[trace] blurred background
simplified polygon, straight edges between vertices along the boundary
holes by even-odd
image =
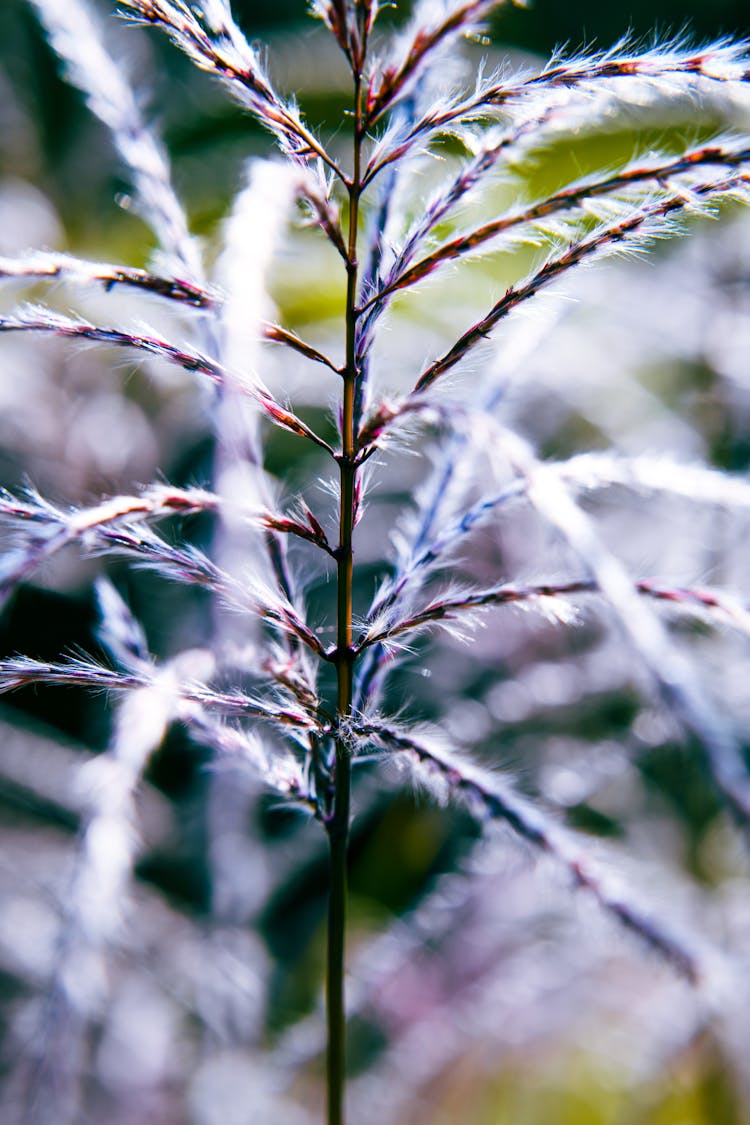
[[[583,609],[574,629],[523,612],[494,618],[467,647],[449,638],[419,649],[389,685],[388,705],[443,724],[449,738],[545,801],[671,923],[684,930],[718,967],[710,989],[695,992],[508,836],[482,838],[466,813],[437,807],[394,772],[361,771],[351,866],[351,1122],[486,1125],[744,1125],[750,1121],[748,863],[741,839],[695,763],[697,759],[600,613]],[[326,854],[319,829],[260,793],[252,779],[212,768],[202,750],[174,729],[150,765],[138,808],[141,849],[132,896],[104,971],[107,983],[83,1022],[57,1023],[51,992],[82,807],[76,771],[107,748],[113,724],[107,700],[70,689],[37,689],[4,696],[0,713],[0,998],[4,1120],[23,1122],[41,1054],[48,1053],[79,1125],[293,1125],[320,1119]],[[500,341],[522,356],[523,381],[503,369],[503,348],[491,360],[507,383],[503,416],[553,459],[610,448],[631,455],[662,455],[746,475],[750,458],[750,229],[747,218],[730,209],[641,260],[609,263],[574,281],[570,302],[545,305],[538,323]],[[16,491],[32,486],[59,504],[82,504],[160,477],[178,485],[208,482],[212,456],[209,396],[180,372],[54,341],[9,336],[0,340],[0,486]],[[153,238],[133,209],[127,181],[104,129],[68,84],[24,0],[4,0],[0,6],[0,256],[42,247],[140,267],[152,261]],[[122,25],[108,28],[109,45],[126,64],[173,159],[175,183],[211,264],[248,155],[268,155],[268,139],[160,36]],[[106,570],[142,622],[152,651],[162,659],[203,643],[210,627],[207,597],[117,562],[85,559],[73,548],[16,592],[0,616],[0,651],[52,660],[80,649],[98,652],[93,579]],[[639,574],[724,586],[748,598],[746,511],[613,490],[591,504],[607,539]],[[601,3],[539,1],[497,16],[491,44],[469,46],[470,57],[534,68],[556,47],[606,46],[625,34],[684,33],[699,40],[750,33],[746,1]],[[291,91],[322,136],[343,135],[348,90],[334,47],[300,2],[244,0],[233,7],[248,37],[265,40],[276,87]],[[485,263],[398,305],[379,361],[388,390],[489,303],[488,295],[525,271],[522,257]],[[749,123],[748,111],[718,101],[656,120],[654,140],[633,117],[581,140],[574,155],[562,142],[497,189],[505,201],[521,188],[536,194],[651,145]],[[275,316],[320,346],[337,350],[342,281],[310,231],[290,231],[277,253],[270,281]],[[748,643],[701,621],[674,620],[675,634],[738,729],[748,732]],[[472,575],[530,579],[565,570],[566,555],[522,512],[480,535],[470,557]],[[383,573],[388,532],[426,475],[425,460],[396,455],[380,476],[360,538],[360,608]],[[98,319],[173,327],[171,316],[141,297],[1,283],[0,313],[33,298]],[[269,350],[263,377],[301,403],[305,418],[328,427],[334,387]],[[267,466],[287,496],[302,488],[316,511],[328,504],[315,483],[322,464],[278,432],[269,436]],[[329,606],[330,589],[301,546],[296,557],[318,618]],[[211,540],[205,521],[185,519],[177,532],[200,546]],[[381,35],[406,16],[401,4],[382,13]]]

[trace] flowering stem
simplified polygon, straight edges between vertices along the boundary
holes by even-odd
[[[340,479],[340,510],[339,543],[335,553],[337,561],[337,643],[334,658],[337,676],[337,717],[338,733],[335,740],[335,766],[333,808],[326,825],[330,851],[330,874],[327,969],[327,1011],[328,1033],[327,1076],[328,1088],[328,1125],[344,1125],[345,1045],[346,1025],[344,999],[345,933],[346,925],[347,869],[350,811],[351,763],[347,740],[342,731],[351,714],[353,690],[352,603],[353,556],[352,541],[356,510],[356,458],[355,405],[357,374],[355,339],[358,270],[357,235],[361,187],[361,154],[363,138],[361,76],[355,73],[354,153],[352,179],[348,181],[349,203],[346,310],[346,363],[343,370],[342,447],[339,457]]]

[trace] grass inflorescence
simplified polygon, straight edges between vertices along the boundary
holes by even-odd
[[[537,71],[481,73],[470,82],[455,58],[464,39],[481,36],[501,0],[421,0],[397,36],[379,34],[377,0],[316,0],[311,10],[332,35],[351,75],[351,104],[343,135],[320,137],[291,95],[277,91],[261,51],[244,36],[226,0],[121,0],[119,15],[157,29],[264,127],[277,153],[251,162],[213,278],[172,182],[166,149],[144,116],[88,0],[31,0],[68,77],[110,132],[139,214],[158,242],[153,269],[98,262],[46,250],[0,259],[2,282],[110,293],[112,314],[103,320],[34,302],[0,316],[0,336],[53,336],[164,363],[206,383],[213,436],[212,465],[200,488],[156,482],[74,508],[30,491],[0,494],[0,516],[11,542],[0,564],[2,603],[70,546],[102,566],[116,558],[207,594],[212,606],[202,646],[157,660],[135,615],[108,579],[98,584],[99,649],[51,660],[15,655],[0,661],[0,692],[42,683],[106,692],[116,713],[108,750],[86,768],[81,835],[34,1072],[23,1102],[33,1120],[72,1122],[83,1098],[68,1048],[105,1003],[103,957],[116,938],[138,852],[136,793],[171,728],[179,724],[217,769],[246,770],[284,806],[316,822],[329,844],[326,990],[327,1121],[339,1125],[345,1119],[347,874],[352,831],[352,788],[362,776],[363,804],[381,770],[390,793],[392,764],[442,802],[465,808],[483,830],[501,822],[605,913],[698,989],[709,976],[698,940],[629,880],[613,877],[584,833],[568,828],[545,795],[486,759],[487,730],[476,733],[482,762],[451,734],[451,698],[413,701],[388,689],[397,673],[431,657],[424,638],[446,629],[482,659],[476,631],[487,619],[501,633],[515,606],[565,629],[584,613],[631,655],[644,711],[659,708],[694,753],[718,802],[746,835],[750,814],[750,781],[737,722],[712,692],[679,632],[698,619],[702,630],[750,635],[750,609],[741,592],[703,577],[638,571],[604,525],[592,497],[617,491],[746,516],[750,497],[747,479],[700,463],[617,449],[551,457],[534,448],[534,427],[512,417],[513,389],[547,329],[543,297],[616,256],[640,256],[658,241],[750,201],[748,106],[750,54],[743,42],[619,44],[609,51],[557,57]],[[637,128],[715,103],[735,109],[712,138],[684,135],[680,152],[666,124],[664,148],[623,154],[620,161],[528,199],[519,185],[519,168],[637,111]],[[327,247],[326,268],[338,271],[342,307],[337,329],[303,331],[273,315],[264,287],[270,262],[287,228],[302,220]],[[407,308],[440,308],[440,285],[487,254],[491,264],[520,253],[524,265],[466,324],[447,314],[424,359],[384,357],[388,330]],[[290,498],[265,470],[267,447],[279,431],[327,483],[328,502],[310,487]],[[309,395],[294,405],[281,381],[263,378],[269,343],[334,405],[335,425],[318,426]],[[401,495],[403,515],[379,526],[378,487],[404,449],[420,458],[413,499]],[[550,547],[513,576],[486,536],[512,534],[520,511]],[[170,328],[120,323],[116,295],[125,291],[169,310]],[[369,523],[393,551],[380,554],[380,584],[365,596],[357,555]],[[202,545],[180,538],[181,520],[212,520]],[[508,324],[528,337],[516,356]],[[317,584],[313,611],[303,578]]]

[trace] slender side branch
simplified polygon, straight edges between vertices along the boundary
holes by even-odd
[[[440,788],[450,799],[463,801],[480,820],[499,820],[505,822],[524,840],[540,851],[549,855],[568,872],[574,885],[589,892],[603,909],[660,955],[693,985],[701,980],[701,968],[694,953],[657,920],[631,901],[582,849],[575,837],[545,815],[536,804],[532,805],[497,774],[491,775],[457,755],[388,723],[377,721],[355,723],[354,734],[391,752],[402,755],[416,766],[427,769]]]
[[[301,806],[309,813],[317,814],[317,804],[310,790],[305,771],[289,752],[269,754],[264,742],[249,732],[223,723],[189,701],[180,711],[179,717],[195,740],[210,747],[218,757],[226,757],[236,762],[245,762],[265,786],[286,800]]]
[[[341,375],[341,370],[324,354],[291,331],[275,324],[266,323],[262,325],[263,336],[268,341],[284,345],[313,361],[327,367],[337,375]]]
[[[401,141],[401,155],[437,136],[459,123],[475,121],[497,112],[512,112],[516,105],[536,99],[540,104],[555,104],[570,91],[607,91],[615,97],[626,92],[634,80],[657,85],[678,78],[687,83],[715,84],[738,87],[750,80],[750,64],[746,43],[724,39],[698,48],[668,45],[645,52],[631,49],[634,45],[625,40],[609,51],[567,59],[556,59],[539,73],[506,81],[492,77],[480,84],[473,94],[456,98],[445,107],[432,108],[417,121]]]
[[[367,94],[366,109],[366,128],[371,128],[404,92],[410,83],[414,81],[422,66],[438,46],[447,40],[472,33],[491,12],[502,4],[505,0],[465,0],[443,19],[432,27],[418,27],[412,39],[406,44],[402,60],[373,74]]]
[[[83,540],[105,527],[124,523],[133,525],[135,521],[155,522],[169,516],[180,516],[202,512],[228,511],[233,507],[213,493],[202,489],[182,489],[163,484],[154,484],[138,495],[123,495],[104,500],[93,507],[66,511],[34,497],[24,501],[0,491],[0,520],[10,522],[30,533],[27,542],[0,558],[0,604],[9,591],[70,543]],[[310,542],[330,556],[334,553],[319,521],[307,507],[303,505],[299,519],[262,509],[238,509],[239,518],[251,526],[285,535],[292,535]]]
[[[508,584],[484,590],[470,591],[464,595],[437,599],[403,620],[378,628],[376,624],[362,634],[357,643],[358,652],[373,645],[387,644],[406,634],[418,632],[426,627],[456,620],[494,606],[553,600],[598,592],[597,583],[592,579],[580,579],[563,582],[552,582],[521,586]],[[750,637],[750,611],[725,591],[668,584],[648,579],[640,579],[633,584],[635,590],[644,596],[659,601],[668,602],[676,608],[706,615],[717,624],[730,626]]]
[[[168,515],[215,510],[219,498],[200,489],[177,489],[164,485],[155,485],[138,496],[119,496],[87,509],[81,509],[66,513],[45,502],[18,502],[12,497],[0,494],[0,517],[6,515],[18,522],[34,525],[38,530],[29,543],[5,555],[0,562],[0,604],[11,589],[69,543],[84,538],[95,529],[124,520],[143,518],[158,519]]]
[[[159,276],[143,269],[82,260],[68,255],[43,252],[38,252],[24,258],[0,257],[0,279],[28,281],[73,281],[77,283],[101,283],[107,291],[121,285],[138,289],[172,301],[202,309],[213,309],[220,299],[208,289],[189,281]]]
[[[403,253],[385,286],[367,302],[362,311],[394,292],[412,286],[435,271],[439,266],[467,255],[507,231],[522,225],[531,224],[557,213],[585,206],[588,200],[622,192],[632,187],[650,182],[663,183],[707,165],[734,167],[750,162],[750,148],[735,150],[717,144],[691,150],[675,160],[632,167],[621,173],[598,180],[588,180],[529,206],[513,211],[443,244],[409,268],[403,268],[410,257]],[[438,221],[452,203],[448,193],[444,205],[435,209]]]
[[[457,520],[441,528],[434,538],[418,543],[412,555],[392,578],[384,584],[373,602],[367,617],[367,623],[370,627],[379,619],[388,619],[408,588],[412,586],[424,586],[446,554],[458,545],[472,530],[500,507],[523,496],[526,486],[524,481],[518,480],[513,482],[500,492],[484,499],[472,506]]]
[[[725,39],[696,48],[667,45],[645,52],[631,50],[634,44],[626,38],[608,51],[566,59],[553,59],[539,74],[515,82],[490,84],[476,99],[477,105],[499,105],[533,94],[540,89],[569,89],[614,79],[661,79],[673,74],[718,83],[747,82],[750,78],[750,60],[747,53],[747,43]]]
[[[136,21],[159,26],[198,67],[214,75],[227,86],[237,99],[273,134],[283,151],[298,162],[305,163],[312,156],[318,157],[343,181],[345,177],[338,165],[303,123],[293,102],[285,102],[273,88],[257,53],[246,40],[225,8],[221,21],[208,17],[196,6],[186,4],[181,0],[121,0]]]
[[[222,298],[217,292],[177,278],[163,277],[141,269],[104,263],[92,262],[61,254],[39,252],[24,258],[0,257],[0,279],[27,281],[70,281],[82,284],[102,284],[107,291],[119,285],[137,289],[164,299],[203,310],[215,311],[223,304]],[[325,355],[293,332],[276,324],[262,321],[260,327],[264,339],[289,347],[312,361],[320,363],[340,375],[340,369]]]
[[[197,548],[188,546],[176,547],[157,536],[150,528],[119,525],[97,527],[92,530],[93,549],[98,552],[117,553],[136,559],[144,566],[154,570],[169,580],[210,590],[229,606],[252,612],[268,624],[283,637],[295,638],[320,659],[329,662],[332,657],[318,636],[306,623],[282,590],[272,590],[252,584],[246,575],[242,580],[229,575]]]
[[[527,282],[509,288],[505,294],[481,320],[461,336],[448,352],[428,367],[419,378],[413,393],[421,394],[442,375],[467,355],[469,351],[490,334],[500,321],[511,311],[546,287],[570,269],[591,258],[659,233],[659,222],[676,213],[695,208],[699,202],[739,192],[744,193],[750,180],[750,174],[738,173],[692,187],[689,193],[681,192],[638,208],[625,218],[597,230],[589,237],[573,243],[562,254],[549,260]]]
[[[153,682],[159,672],[152,663],[134,665],[123,671],[101,665],[85,658],[60,662],[45,662],[23,657],[0,660],[0,694],[36,684],[82,688],[91,691],[105,691],[117,694],[126,694],[141,690]],[[216,712],[224,716],[237,716],[264,721],[281,728],[307,730],[315,728],[311,716],[303,711],[277,705],[271,700],[250,696],[240,691],[218,691],[196,680],[189,679],[180,685],[179,698],[185,703],[194,703],[210,712]]]
[[[330,186],[323,175],[315,177],[311,170],[304,170],[299,186],[299,196],[311,210],[315,221],[345,263],[347,259],[347,245],[341,227],[338,207],[330,200]],[[342,180],[345,184],[349,181],[342,174]]]
[[[65,317],[48,309],[31,307],[16,316],[0,317],[0,332],[34,332],[88,340],[117,347],[132,348],[161,358],[186,370],[206,377],[218,387],[226,384],[237,385],[242,392],[255,400],[268,418],[277,425],[311,441],[333,456],[334,452],[330,445],[292,412],[281,406],[262,384],[236,380],[221,364],[197,350],[185,346],[181,347],[158,337],[95,325],[84,320]]]

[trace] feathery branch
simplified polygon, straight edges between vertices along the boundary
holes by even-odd
[[[506,584],[483,590],[472,590],[463,595],[440,597],[407,618],[379,628],[374,624],[358,638],[357,646],[360,651],[369,646],[388,643],[405,634],[418,632],[426,626],[452,621],[493,606],[554,600],[598,592],[597,583],[590,578],[569,581],[541,583],[522,586]],[[640,579],[632,584],[638,593],[655,600],[667,602],[677,608],[706,615],[716,623],[732,627],[750,637],[750,611],[725,591],[668,584],[648,579]]]
[[[600,227],[591,235],[573,243],[559,255],[551,258],[524,283],[509,287],[505,294],[481,320],[461,336],[448,352],[430,365],[418,379],[413,393],[420,394],[468,354],[471,349],[488,336],[501,320],[513,310],[573,268],[590,259],[640,244],[661,234],[664,229],[664,220],[683,211],[704,210],[706,204],[730,197],[746,198],[750,174],[738,173],[693,186],[690,191],[670,194],[666,198],[634,208],[629,215],[611,224]]]
[[[218,387],[227,384],[237,386],[237,381],[219,363],[200,352],[187,346],[181,347],[155,336],[95,325],[82,319],[73,319],[44,308],[31,306],[15,316],[0,317],[0,332],[32,332],[93,341],[99,343],[142,351],[163,359],[190,372],[205,376]],[[282,428],[311,441],[333,456],[333,448],[292,412],[281,406],[266,388],[258,383],[249,383],[243,380],[239,384],[239,389],[255,401],[271,421]]]
[[[651,182],[676,188],[675,178],[708,166],[733,168],[750,163],[750,149],[745,147],[738,149],[715,143],[690,150],[675,160],[657,161],[632,167],[618,174],[599,179],[591,178],[534,204],[510,212],[441,245],[410,268],[405,268],[411,256],[411,242],[417,244],[423,240],[422,228],[427,231],[434,226],[432,209],[428,209],[419,229],[402,252],[385,286],[368,300],[365,309],[391,293],[414,285],[442,265],[465,256],[507,231],[522,225],[532,224],[553,214],[575,208],[589,210],[588,201],[604,196],[622,195],[628,189]],[[452,206],[456,187],[434,206],[435,222]],[[688,199],[694,186],[688,181],[683,187]],[[700,193],[701,187],[699,182],[695,187]]]
[[[367,91],[365,124],[370,129],[406,90],[429,60],[431,54],[437,47],[457,38],[475,33],[489,14],[502,4],[505,0],[465,0],[447,11],[445,17],[430,26],[421,25],[418,10],[415,30],[409,41],[405,43],[400,60],[374,72]]]
[[[352,728],[353,737],[371,742],[410,761],[419,769],[425,768],[448,798],[461,801],[482,821],[498,820],[508,824],[518,835],[538,850],[549,855],[568,872],[575,887],[586,889],[605,911],[637,936],[694,985],[701,979],[701,970],[693,952],[663,926],[660,921],[629,900],[628,896],[605,875],[585,853],[573,835],[547,817],[539,807],[517,794],[508,783],[495,774],[490,774],[455,754],[412,735],[390,723],[377,721],[357,721]]]
[[[273,88],[257,53],[246,40],[224,4],[219,12],[215,5],[204,5],[204,10],[190,6],[182,0],[122,0],[123,8],[134,21],[160,27],[178,47],[201,69],[215,75],[276,139],[282,150],[292,159],[305,164],[310,157],[319,157],[341,180],[346,179],[335,161],[304,125],[294,104],[283,100]]]
[[[675,82],[682,82],[686,94],[690,95],[696,87],[716,85],[739,89],[750,80],[750,60],[747,43],[726,38],[698,47],[667,43],[644,51],[637,48],[628,37],[609,50],[584,54],[567,59],[553,58],[539,73],[505,80],[495,77],[479,82],[475,91],[432,107],[413,126],[403,143],[409,149],[461,122],[476,121],[498,112],[511,113],[516,105],[536,104],[540,112],[545,106],[563,105],[560,99],[576,92],[586,95],[605,92],[626,102],[632,82],[646,83],[655,95],[668,95]]]

